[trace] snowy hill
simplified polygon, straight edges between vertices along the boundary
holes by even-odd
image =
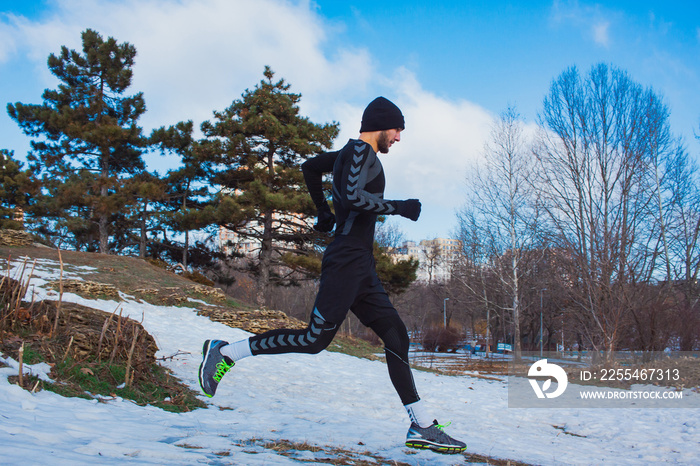
[[[153,407],[142,407],[118,398],[103,401],[65,398],[44,390],[33,394],[8,382],[8,376],[17,375],[17,362],[3,356],[0,376],[0,464],[252,464],[278,465],[321,462],[329,458],[344,458],[339,464],[435,464],[439,465],[466,464],[465,457],[412,451],[403,446],[409,421],[391,385],[384,363],[325,351],[318,355],[262,356],[244,359],[224,378],[214,398],[205,398],[209,408],[176,415]],[[415,377],[419,393],[440,423],[452,422],[447,433],[467,442],[469,452],[535,464],[700,464],[700,409],[509,409],[507,405],[507,381],[460,376],[443,376],[417,370]],[[164,362],[182,381],[198,391],[197,373],[202,343],[207,338],[238,340],[248,334],[197,315],[192,308],[147,305],[125,294],[121,294],[123,313],[141,322],[158,343],[158,356],[180,355]],[[56,264],[46,260],[37,264],[32,283],[37,298],[56,299],[46,288],[47,281],[57,279]],[[62,299],[112,313],[118,303],[110,300],[90,300],[67,292]],[[0,261],[5,273],[14,271],[21,263]],[[29,368],[36,373],[47,373],[45,365]]]

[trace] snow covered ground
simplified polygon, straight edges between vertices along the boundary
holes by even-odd
[[[122,399],[103,402],[62,397],[46,391],[32,394],[8,382],[8,376],[17,375],[17,362],[8,358],[0,358],[8,367],[0,368],[0,463],[70,465],[97,464],[243,464],[257,465],[298,464],[332,456],[333,447],[356,452],[356,459],[371,461],[363,452],[404,463],[439,465],[465,464],[464,456],[444,456],[403,447],[409,420],[391,385],[384,363],[325,351],[318,355],[261,356],[242,360],[223,380],[214,399],[205,398],[209,408],[182,414],[169,413],[153,407],[141,407]],[[508,409],[507,380],[488,380],[467,376],[442,376],[420,371],[414,373],[419,393],[440,423],[453,422],[446,432],[467,442],[469,452],[537,464],[700,464],[700,409]],[[143,304],[123,294],[122,312],[143,323],[159,344],[159,356],[181,355],[164,363],[185,383],[198,390],[197,372],[203,340],[214,337],[231,341],[243,338],[248,334],[199,316],[191,309]],[[40,298],[58,298],[44,287],[47,281],[57,279],[56,265],[48,261],[38,262],[29,292]],[[324,452],[299,451],[294,459],[264,448],[261,443],[284,440],[324,447]],[[111,312],[118,306],[114,301],[88,300],[67,292],[62,299]],[[63,278],[77,278],[88,269],[71,268]],[[36,373],[47,372],[44,364],[31,369]],[[17,262],[10,273],[16,275]]]

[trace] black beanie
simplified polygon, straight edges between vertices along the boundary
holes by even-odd
[[[378,97],[371,102],[366,108],[363,113],[360,132],[368,132],[395,129],[399,128],[403,130],[405,127],[404,118],[399,108],[394,103],[383,97]]]

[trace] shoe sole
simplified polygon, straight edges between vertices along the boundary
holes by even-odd
[[[426,441],[406,441],[405,445],[410,448],[425,450],[430,450],[438,453],[447,454],[458,454],[463,452],[466,450],[466,446],[464,447],[457,447],[431,443]]]
[[[202,375],[202,371],[209,356],[209,349],[213,340],[206,340],[203,346],[202,354],[203,356],[203,360],[199,368],[198,376],[201,390],[208,397],[212,398],[215,395],[207,393],[204,387]]]

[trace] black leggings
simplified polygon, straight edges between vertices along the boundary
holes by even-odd
[[[316,308],[307,328],[302,330],[276,329],[249,338],[252,355],[271,354],[300,353],[317,354],[330,344],[338,330],[338,325],[325,321]],[[381,338],[384,344],[388,370],[391,381],[404,406],[419,400],[408,359],[409,345],[409,339],[405,325],[398,315],[380,317],[367,325]]]

